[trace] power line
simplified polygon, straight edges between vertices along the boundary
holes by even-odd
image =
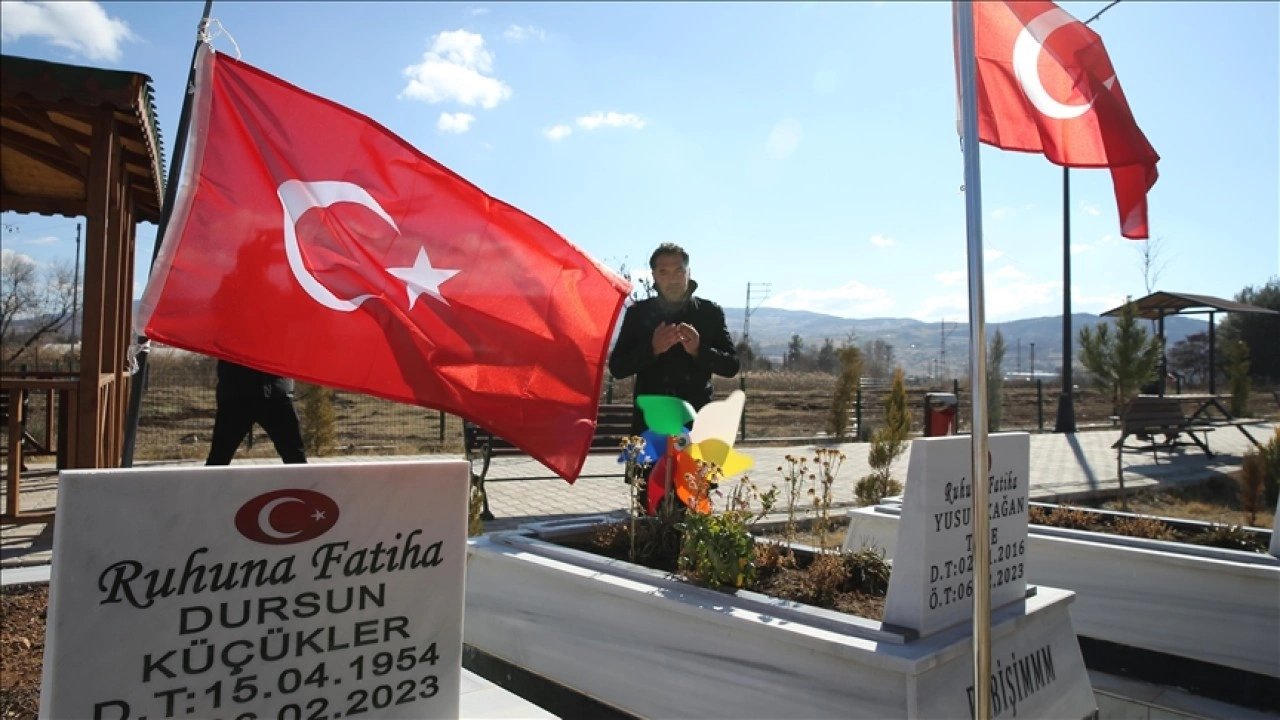
[[[1112,0],[1111,3],[1107,3],[1106,8],[1103,8],[1096,13],[1093,13],[1093,17],[1083,21],[1085,25],[1091,23],[1095,20],[1102,17],[1102,13],[1105,13],[1112,8],[1120,4],[1120,0]]]

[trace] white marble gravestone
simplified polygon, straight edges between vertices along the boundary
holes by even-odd
[[[1274,516],[1274,523],[1269,548],[1269,553],[1274,556],[1280,557],[1280,498],[1277,498],[1277,505]]]
[[[469,468],[464,461],[412,462],[62,472],[54,544],[40,717],[139,720],[146,718],[339,718],[352,715],[385,718],[457,718],[459,705]]]
[[[973,544],[984,540],[973,535],[970,439],[967,435],[916,439],[912,443],[894,563],[886,600],[884,623],[917,631],[922,637],[972,619]],[[989,435],[990,471],[987,479],[990,559],[990,603],[992,610],[1026,597],[1025,559],[1028,518],[1029,435],[1022,432]]]

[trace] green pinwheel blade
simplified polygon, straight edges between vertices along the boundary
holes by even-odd
[[[689,403],[677,397],[657,395],[638,395],[635,404],[642,410],[646,424],[650,430],[663,435],[677,435],[683,433],[686,425],[692,422],[696,413]]]

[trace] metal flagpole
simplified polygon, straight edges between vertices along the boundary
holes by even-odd
[[[1073,382],[1072,367],[1073,359],[1071,298],[1070,217],[1070,167],[1063,166],[1063,306],[1062,332],[1063,340],[1062,391],[1060,395],[1054,433],[1073,433],[1077,432],[1073,400]],[[1122,0],[1114,0],[1083,23],[1087,26]]]
[[[971,418],[971,459],[973,535],[973,643],[974,717],[978,720],[988,720],[991,716],[990,668],[991,664],[990,629],[990,554],[987,469],[988,446],[982,226],[978,124],[976,93],[976,59],[972,0],[961,0],[958,4],[958,37],[967,237],[969,290]]]
[[[1074,412],[1072,368],[1073,360],[1071,299],[1070,216],[1070,168],[1063,166],[1063,328],[1062,390],[1060,394],[1054,433],[1073,433],[1077,431]]]
[[[177,130],[174,152],[169,168],[160,220],[157,228],[148,275],[154,265],[171,216],[184,158],[193,105],[196,62],[201,45],[207,41],[207,29],[213,0],[205,0],[202,16],[198,29]],[[132,467],[142,398],[147,379],[149,347],[144,336],[138,335],[137,340],[138,350],[136,360],[138,367],[132,379],[129,405],[127,410],[125,434],[122,452],[122,467]]]

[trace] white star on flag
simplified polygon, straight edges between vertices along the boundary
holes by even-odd
[[[460,271],[455,269],[438,269],[432,266],[424,247],[420,247],[413,267],[387,268],[390,274],[405,282],[408,299],[408,308],[412,309],[418,297],[425,293],[430,295],[446,305],[450,304],[439,292],[439,285],[448,280]]]

